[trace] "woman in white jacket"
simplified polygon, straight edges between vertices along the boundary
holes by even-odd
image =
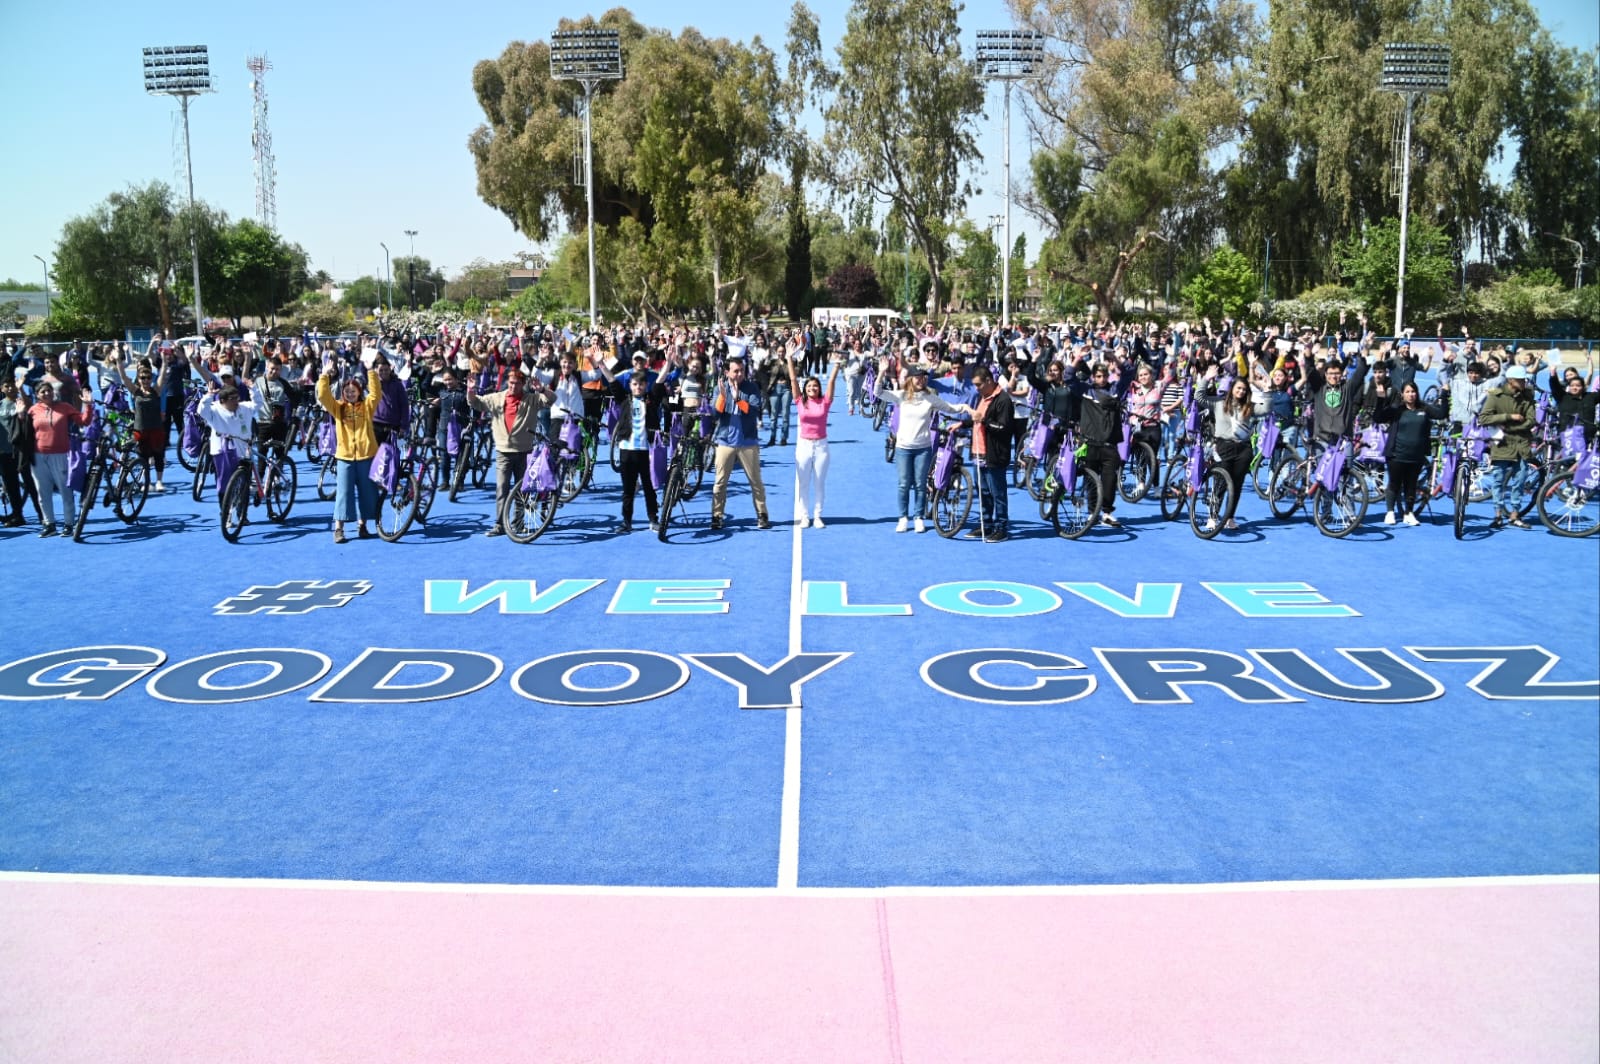
[[[897,405],[899,414],[896,436],[895,464],[898,476],[896,533],[906,532],[911,514],[915,513],[915,532],[927,531],[922,515],[926,501],[926,484],[932,457],[931,427],[936,413],[970,414],[970,407],[951,404],[928,389],[926,368],[917,363],[906,367],[903,372],[902,388],[896,389],[879,386],[877,397]],[[886,380],[888,362],[887,358],[880,362],[879,381]]]

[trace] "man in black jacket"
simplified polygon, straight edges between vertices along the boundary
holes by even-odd
[[[1011,396],[999,386],[989,366],[978,366],[972,377],[978,396],[974,411],[973,447],[979,470],[983,524],[981,529],[970,531],[966,538],[983,538],[987,542],[1000,542],[1008,537],[1008,486],[1007,469],[1014,430],[1014,408]]]

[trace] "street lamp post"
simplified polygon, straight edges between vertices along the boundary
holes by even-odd
[[[387,286],[387,294],[385,298],[382,286],[380,286],[380,297],[384,298],[386,309],[392,307],[393,298],[392,293],[392,274],[390,268],[390,254],[385,242],[380,242],[380,247],[384,250],[385,258],[384,280]]]
[[[619,33],[615,30],[590,29],[554,32],[551,36],[550,51],[551,74],[554,79],[579,81],[584,87],[584,131],[586,203],[587,209],[590,331],[597,329],[597,276],[595,256],[592,139],[593,90],[603,80],[621,80],[623,72]]]
[[[1563,240],[1578,249],[1578,261],[1573,262],[1573,288],[1579,291],[1584,290],[1584,246],[1569,237],[1565,237],[1557,232],[1552,232],[1548,229],[1541,229],[1540,232],[1548,237],[1554,237],[1558,240]]]
[[[45,288],[46,306],[46,322],[48,323],[53,314],[51,295],[50,291],[49,268],[48,262],[42,257],[36,254],[32,257],[41,262],[43,268]]]
[[[1440,92],[1448,87],[1450,71],[1450,48],[1444,45],[1385,43],[1380,90],[1400,93],[1404,98],[1404,126],[1397,293],[1393,334],[1402,334],[1407,251],[1408,213],[1412,119],[1416,101],[1431,92]]]
[[[196,334],[202,334],[204,321],[198,260],[198,227],[196,215],[189,118],[189,100],[196,95],[211,92],[208,46],[147,47],[143,49],[144,82],[147,93],[170,95],[178,98],[182,115],[190,217],[190,234]]]
[[[1010,170],[1010,104],[1013,81],[1037,79],[1042,76],[1043,35],[1033,30],[997,30],[977,33],[977,60],[980,78],[1002,81],[1004,92],[1004,171],[1005,195],[1004,236],[1001,250],[1002,260],[1002,326],[1010,325],[1011,193]]]
[[[410,251],[408,265],[408,282],[410,309],[414,312],[416,308],[414,239],[419,231],[407,229],[403,231],[410,241]]]

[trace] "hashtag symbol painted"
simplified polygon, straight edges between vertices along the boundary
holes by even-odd
[[[344,606],[353,598],[371,591],[372,584],[367,581],[337,581],[323,582],[299,580],[272,585],[254,586],[235,596],[224,600],[215,607],[216,614],[302,614],[319,609]]]

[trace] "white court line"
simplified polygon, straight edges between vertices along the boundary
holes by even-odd
[[[876,887],[816,887],[780,889],[761,887],[610,886],[410,882],[204,877],[14,871],[0,871],[0,888],[12,883],[37,884],[311,890],[315,891],[534,895],[538,896],[773,897],[797,895],[816,898],[891,897],[1038,897],[1325,892],[1413,889],[1446,889],[1580,885],[1600,888],[1600,874],[1579,874],[1354,880],[1259,881],[1225,883],[930,887],[900,886]]]
[[[798,890],[798,859],[800,820],[801,705],[795,705],[785,709],[785,734],[777,882],[777,889],[781,891]],[[788,655],[799,654],[802,649],[802,529],[796,520],[792,527],[792,548],[789,605]],[[798,699],[803,701],[803,684]]]

